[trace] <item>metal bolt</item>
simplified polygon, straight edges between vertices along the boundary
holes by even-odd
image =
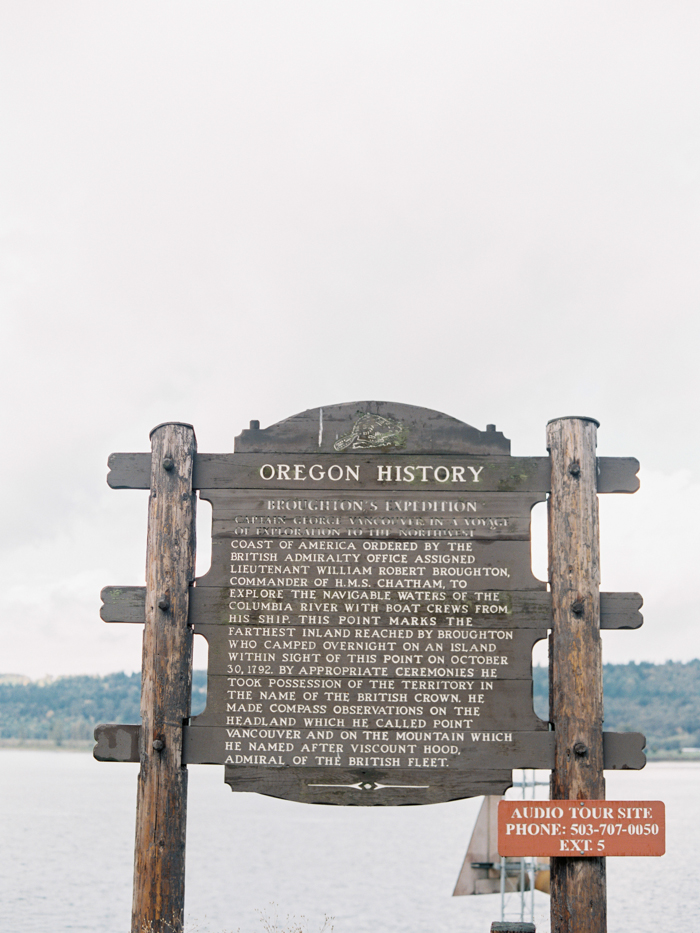
[[[582,757],[588,753],[588,747],[582,742],[576,742],[573,747],[573,750],[576,756]]]
[[[166,611],[170,608],[170,600],[166,597],[162,597],[158,602],[158,606],[161,610]]]
[[[584,601],[578,599],[572,604],[571,608],[574,615],[579,616],[583,615],[585,607]]]
[[[164,741],[161,739],[157,739],[153,741],[153,749],[157,751],[161,751],[164,749],[165,745]]]
[[[174,462],[171,458],[165,457],[162,463],[164,469],[169,472],[173,470],[174,466]]]
[[[581,474],[581,470],[580,465],[578,461],[574,461],[570,464],[568,472],[571,476],[575,478],[579,478]]]
[[[250,430],[259,430],[260,428],[260,421],[258,420],[251,420],[250,423]]]

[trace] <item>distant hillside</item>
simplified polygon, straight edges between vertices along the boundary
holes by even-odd
[[[0,675],[0,743],[15,744],[39,742],[60,745],[90,742],[95,724],[110,722],[139,722],[140,674],[115,673],[102,677],[76,676],[47,681],[29,682],[16,675]],[[676,757],[686,747],[700,748],[700,659],[685,663],[604,665],[605,728],[612,731],[640,731],[646,735],[649,757]],[[548,719],[548,691],[546,668],[534,668],[534,706],[539,716]],[[194,671],[193,713],[200,712],[204,705],[206,690],[206,672]]]
[[[640,731],[647,737],[647,753],[649,757],[676,755],[684,748],[700,746],[700,658],[686,663],[670,662],[655,664],[646,662],[621,665],[603,665],[605,729],[611,731]],[[534,707],[539,716],[548,719],[548,676],[546,668],[534,668]]]
[[[0,675],[0,741],[9,739],[30,742],[51,740],[57,745],[92,740],[94,727],[99,723],[136,723],[140,721],[140,673],[129,674],[115,673],[102,677],[80,676],[64,677],[54,680],[24,683],[6,683]],[[199,712],[204,707],[206,687],[206,671],[195,671],[193,677],[193,713]]]

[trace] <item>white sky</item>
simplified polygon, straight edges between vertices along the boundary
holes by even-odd
[[[112,450],[149,450],[148,431],[166,419],[192,422],[202,451],[227,451],[251,418],[268,425],[307,408],[356,399],[387,399],[438,409],[481,428],[492,422],[510,438],[515,455],[544,455],[546,420],[573,413],[599,419],[599,453],[639,457],[644,489],[634,496],[606,496],[602,504],[603,589],[640,591],[645,598],[645,627],[637,632],[605,633],[605,661],[688,659],[699,655],[695,590],[700,495],[696,407],[700,222],[700,8],[685,2],[328,2],[44,2],[4,3],[0,41],[0,200],[3,422],[2,562],[5,569],[0,608],[4,637],[0,671],[30,674],[97,673],[140,667],[140,626],[106,626],[98,617],[101,586],[144,583],[146,494],[106,487],[106,458]]]

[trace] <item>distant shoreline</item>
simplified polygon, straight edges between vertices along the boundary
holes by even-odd
[[[91,752],[95,744],[95,740],[66,740],[58,743],[53,740],[45,739],[23,740],[9,737],[7,738],[0,738],[0,749],[12,749],[32,751],[40,750],[63,751],[87,751]]]

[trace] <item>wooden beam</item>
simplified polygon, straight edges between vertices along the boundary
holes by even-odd
[[[198,490],[296,488],[293,480],[270,483],[261,480],[259,470],[263,462],[277,463],[281,457],[241,453],[217,454],[202,453],[195,456],[194,488]],[[523,458],[489,456],[491,480],[484,476],[479,491],[548,492],[550,485],[549,459],[545,457]],[[113,488],[149,489],[151,454],[117,452],[109,456],[107,482]],[[598,493],[634,493],[639,487],[639,462],[633,458],[612,457],[598,459],[597,487]],[[371,473],[376,473],[376,457],[353,456],[352,463],[356,465],[369,464]],[[464,455],[438,458],[433,462],[447,464],[464,465]],[[334,484],[327,481],[312,484],[316,490],[334,488]],[[426,488],[444,492],[443,483],[429,483]],[[330,455],[322,454],[306,459],[310,464]],[[381,484],[375,482],[364,487],[380,490]],[[343,454],[344,462],[348,462],[349,454]],[[303,458],[295,454],[296,462]]]
[[[145,587],[127,586],[108,586],[103,588],[100,595],[103,602],[100,615],[104,622],[144,624],[145,619]],[[642,625],[643,619],[639,610],[643,603],[642,597],[637,593],[608,593],[600,592],[600,629],[635,629]],[[513,601],[513,624],[524,628],[545,625],[551,628],[551,593],[513,590],[509,595]],[[192,589],[190,596],[190,610],[189,623],[195,627],[216,621],[223,625],[229,620],[228,600],[222,598],[220,589],[201,585]],[[475,622],[488,624],[488,616],[481,620],[477,616]],[[290,600],[297,612],[295,601]]]
[[[187,770],[182,761],[183,724],[190,714],[192,666],[192,632],[188,622],[190,584],[194,581],[196,496],[193,492],[192,481],[196,441],[192,426],[172,423],[159,426],[152,431],[151,492],[149,500],[145,616],[143,647],[140,742],[140,771],[138,780],[132,933],[179,933],[183,929],[187,779]]]
[[[551,780],[551,799],[604,799],[603,704],[599,585],[600,577],[599,530],[596,471],[596,421],[586,418],[561,418],[548,424],[547,437],[551,460],[551,492],[548,504],[549,570],[553,609],[553,625],[550,641],[550,718],[555,728],[555,760]],[[551,859],[551,933],[602,933],[607,930],[605,858],[566,858]]]

